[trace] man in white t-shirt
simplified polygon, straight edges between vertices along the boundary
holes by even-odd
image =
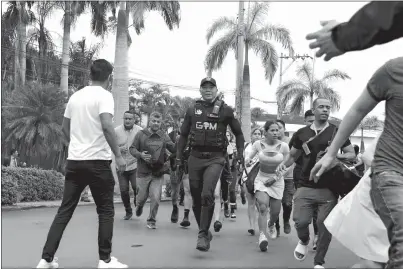
[[[36,268],[58,268],[57,260],[54,256],[58,248],[64,231],[71,218],[80,199],[81,193],[88,184],[96,204],[99,220],[98,238],[99,258],[98,268],[128,268],[128,266],[119,262],[116,258],[110,256],[112,245],[114,214],[114,187],[115,183],[111,169],[112,151],[116,157],[116,164],[120,171],[125,171],[126,163],[119,149],[112,121],[114,112],[114,102],[112,94],[107,90],[110,86],[113,67],[109,62],[103,59],[93,61],[90,71],[92,84],[74,93],[70,98],[67,104],[62,125],[63,132],[69,141],[68,155],[66,168],[64,192],[62,203],[50,228],[42,254],[42,258]]]

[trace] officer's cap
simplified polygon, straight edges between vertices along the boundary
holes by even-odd
[[[208,82],[212,84],[216,87],[217,87],[216,80],[210,77],[205,77],[207,78],[202,79],[200,85],[201,86],[202,86],[206,83]]]

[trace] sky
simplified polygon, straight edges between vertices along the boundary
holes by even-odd
[[[186,90],[170,87],[171,94],[175,95],[195,97],[199,96],[198,88],[201,79],[206,76],[203,63],[207,51],[209,47],[205,38],[207,28],[217,19],[223,16],[236,17],[238,10],[238,2],[181,2],[181,18],[180,27],[170,32],[159,13],[151,12],[147,14],[143,33],[139,36],[130,28],[132,43],[129,49],[129,77],[173,85],[186,85]],[[346,21],[367,2],[272,2],[267,19],[267,24],[279,24],[290,30],[296,54],[314,55],[314,51],[309,49],[309,43],[305,38],[306,34],[320,29],[320,21],[334,19],[341,22]],[[373,73],[388,60],[402,55],[403,47],[403,38],[385,45],[377,46],[362,52],[352,52],[326,62],[322,59],[315,59],[315,76],[319,78],[327,71],[333,69],[339,69],[349,74],[352,79],[330,84],[341,96],[341,109],[331,116],[342,118],[363,90]],[[279,84],[279,72],[277,72],[271,84],[264,78],[264,70],[258,57],[250,51],[251,96],[260,100],[275,101],[275,92]],[[71,32],[71,38],[72,42],[80,40],[85,36],[90,43],[103,42],[103,46],[98,57],[114,62],[116,34],[109,34],[102,40],[93,36],[90,31],[90,14],[86,13],[80,17]],[[217,81],[218,88],[225,92],[225,101],[234,106],[235,73],[236,67],[235,54],[230,51],[223,65],[219,71],[213,72],[213,76]],[[48,20],[47,27],[51,33],[59,50],[61,50],[63,29],[61,22],[62,12],[58,11]],[[270,113],[276,113],[276,105],[252,100],[251,107],[260,107]],[[283,76],[283,81],[296,78],[295,69],[303,60],[296,60]],[[384,111],[384,103],[380,103],[370,114],[379,116],[382,120]],[[278,53],[287,53],[274,41]],[[284,60],[283,64],[284,68],[290,64],[291,60]],[[245,2],[245,9],[248,10],[249,2]],[[215,42],[219,34],[211,42]]]

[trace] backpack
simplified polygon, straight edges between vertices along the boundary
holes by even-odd
[[[158,131],[156,135],[153,136],[154,133],[152,133],[147,129],[142,129],[144,130],[140,130],[146,135],[146,137],[144,141],[144,150],[148,152],[151,156],[151,162],[146,164],[153,170],[158,170],[163,168],[166,161],[167,161],[168,157],[166,151],[166,143],[162,131]]]

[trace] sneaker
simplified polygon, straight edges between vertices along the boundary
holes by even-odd
[[[315,264],[314,269],[324,269],[326,268],[321,265],[316,265]]]
[[[118,261],[115,257],[111,257],[111,259],[109,263],[104,262],[106,261],[100,260],[98,264],[98,268],[128,268],[128,265],[122,263]]]
[[[215,221],[214,224],[214,230],[215,232],[219,232],[220,231],[222,227],[222,223],[219,221]]]
[[[253,229],[248,229],[248,233],[253,236],[255,235],[255,230]]]
[[[276,230],[275,225],[273,225],[269,227],[268,230],[269,237],[272,239],[276,239],[277,237],[277,231],[279,230]]]
[[[57,268],[59,267],[59,263],[58,265],[57,260],[59,259],[55,258],[50,262],[48,262],[44,259],[41,259],[36,268]]]
[[[318,235],[316,235],[314,236],[313,245],[313,250],[315,250],[316,252],[317,248]]]
[[[184,217],[184,218],[180,224],[181,227],[189,227],[190,226],[190,222],[188,218],[186,217]]]
[[[126,214],[123,219],[126,220],[130,220],[132,218],[133,214],[134,213],[126,213]]]
[[[157,228],[155,223],[148,223],[147,226],[147,228],[152,229],[156,229]]]
[[[143,211],[143,207],[142,207],[138,206],[140,207],[136,207],[136,216],[139,217],[142,215]]]
[[[260,232],[259,241],[259,247],[262,252],[268,251],[267,250],[268,242],[267,238],[263,232]]]
[[[236,217],[236,215],[233,211],[233,213],[231,213],[230,217],[233,219],[237,218]]]
[[[174,204],[171,216],[171,222],[173,223],[177,223],[178,221],[179,210],[177,206],[175,205]]]

